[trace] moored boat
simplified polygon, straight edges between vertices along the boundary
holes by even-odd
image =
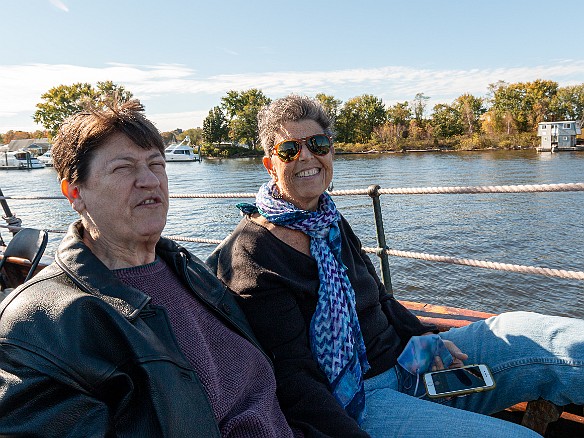
[[[190,143],[190,139],[187,135],[180,143],[173,143],[166,147],[165,152],[165,159],[167,162],[174,161],[181,161],[185,162],[192,161],[200,161],[200,148],[198,148],[198,152],[196,154],[193,150],[193,148]]]
[[[50,150],[39,156],[36,158],[41,162],[45,164],[45,166],[52,167],[53,165],[53,161],[52,157],[51,152]]]
[[[34,157],[28,152],[20,151],[11,152],[10,151],[0,152],[0,169],[15,170],[24,170],[31,169],[44,168],[45,164]]]

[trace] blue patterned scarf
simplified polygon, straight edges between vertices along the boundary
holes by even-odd
[[[237,205],[246,215],[258,212],[269,221],[274,224],[301,231],[310,237],[310,250],[317,263],[320,283],[317,306],[310,325],[310,343],[313,355],[330,383],[333,395],[350,416],[360,424],[365,416],[365,405],[363,376],[369,369],[364,343],[355,307],[355,294],[341,258],[341,237],[338,223],[341,218],[330,195],[323,193],[320,197],[317,211],[300,210],[292,204],[282,199],[274,199],[272,195],[275,184],[272,180],[261,186],[256,197],[256,205],[243,203]]]

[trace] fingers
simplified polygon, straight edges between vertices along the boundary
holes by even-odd
[[[447,340],[443,340],[444,344],[451,354],[453,356],[454,362],[458,360],[461,362],[468,359],[468,355],[462,352],[453,342]]]
[[[445,369],[442,359],[441,360],[440,356],[435,356],[432,368],[432,371],[436,371]]]

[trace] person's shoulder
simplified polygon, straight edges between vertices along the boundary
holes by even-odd
[[[246,214],[241,220],[233,231],[220,245],[224,247],[231,246],[235,246],[242,249],[245,248],[249,251],[253,251],[253,248],[259,245],[267,245],[269,240],[272,238],[270,228],[272,226],[265,218],[262,222],[263,217],[252,217]]]
[[[341,233],[350,235],[351,236],[355,236],[355,234],[352,228],[352,227],[346,218],[341,214],[340,213],[339,228],[341,232]]]
[[[96,319],[87,315],[105,313],[115,313],[102,297],[79,288],[71,278],[58,267],[51,265],[43,270],[29,281],[16,289],[0,304],[0,337],[23,340],[27,343],[35,343],[42,346],[44,342],[49,342],[57,336],[61,343],[69,335],[74,336],[82,326],[96,326]]]

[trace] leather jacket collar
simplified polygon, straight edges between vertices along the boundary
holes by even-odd
[[[80,288],[86,292],[99,297],[114,307],[128,319],[133,319],[150,300],[150,297],[138,290],[122,284],[111,272],[91,251],[84,243],[81,235],[83,228],[80,219],[70,225],[67,233],[56,251],[55,262]]]

